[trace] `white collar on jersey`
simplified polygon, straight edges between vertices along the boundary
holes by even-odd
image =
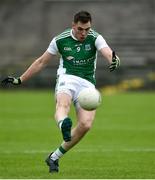
[[[78,39],[73,35],[73,31],[75,30],[71,29],[71,36],[74,40],[78,41]]]

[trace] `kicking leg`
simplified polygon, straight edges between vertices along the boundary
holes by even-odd
[[[96,111],[95,110],[93,111],[85,111],[84,109],[80,108],[78,108],[77,111],[77,124],[73,130],[72,128],[71,134],[72,138],[71,141],[67,142],[63,142],[61,146],[66,151],[68,151],[70,149],[80,141],[83,137],[89,130],[92,126],[94,119]]]
[[[52,163],[51,169],[53,167],[53,163],[57,163],[60,157],[61,157],[70,149],[79,142],[82,138],[88,131],[91,127],[95,116],[95,111],[86,111],[80,108],[77,111],[77,119],[78,119],[76,127],[71,131],[71,141],[66,142],[64,141],[59,148],[56,149],[56,151],[53,151],[55,152],[51,154],[49,158]],[[55,171],[56,172],[58,172],[58,166],[56,166]],[[53,170],[49,171],[52,172],[53,172]],[[54,166],[55,168],[55,165]]]
[[[81,140],[91,127],[92,126],[96,111],[85,111],[84,109],[80,108],[78,108],[77,111],[77,125],[72,129],[71,134],[71,140],[66,142],[66,141],[63,142],[60,147],[56,149],[53,153],[51,153],[46,161],[48,165],[48,162],[52,163],[48,166],[50,166],[50,172],[58,172],[58,161],[60,157],[61,157],[69,150]],[[65,118],[67,118],[67,114],[68,114],[71,101],[71,98],[70,101],[65,101],[65,96],[63,96],[64,97],[64,101],[67,102],[65,106],[67,108],[63,108],[63,107],[65,103],[61,104],[61,103],[59,104],[60,110],[58,107],[58,110],[56,112],[56,117],[58,120],[59,126],[61,121],[60,119]],[[66,97],[68,96],[69,98],[69,95],[66,95]],[[66,99],[70,100],[67,98],[66,98]],[[62,124],[61,127],[63,124],[62,122]],[[62,114],[59,114],[60,113]],[[65,116],[62,116],[63,115]]]

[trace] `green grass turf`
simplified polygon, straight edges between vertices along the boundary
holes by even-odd
[[[62,178],[68,179],[73,178],[90,179],[94,178],[96,179],[101,178],[106,179],[110,178],[114,179],[133,178],[155,178],[155,115],[154,111],[155,107],[155,93],[127,93],[108,96],[103,96],[103,101],[101,107],[99,107],[93,127],[91,130],[80,143],[67,153],[60,161],[60,173],[52,175],[48,173],[48,168],[44,162],[44,160],[49,152],[59,146],[62,139],[61,134],[55,123],[54,118],[55,105],[53,92],[47,91],[0,91],[0,178],[41,178],[46,179],[55,178],[53,179]],[[74,126],[76,122],[75,113],[72,108],[70,116],[73,120]]]

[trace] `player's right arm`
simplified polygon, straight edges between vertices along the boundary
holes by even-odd
[[[31,65],[21,76],[17,78],[15,77],[9,76],[2,81],[2,85],[5,85],[10,83],[14,85],[18,85],[25,81],[26,81],[32,77],[34,75],[42,70],[49,62],[52,58],[54,56],[57,54],[58,50],[55,39],[54,37],[50,44],[47,50],[48,51],[45,51],[43,55],[36,59]]]
[[[21,82],[23,82],[27,80],[33,76],[35,74],[43,69],[49,62],[52,58],[54,56],[57,54],[58,50],[56,43],[55,38],[53,38],[47,50],[44,54],[34,61],[34,63],[27,69],[25,73],[22,74],[20,78]]]
[[[34,75],[39,72],[47,65],[54,55],[55,54],[52,54],[47,51],[45,52],[44,53],[44,54],[35,60],[31,65],[21,76],[17,78],[15,77],[9,76],[2,81],[2,85],[6,85],[10,83],[14,85],[18,85],[25,81],[26,81],[32,77]]]
[[[23,82],[29,79],[34,75],[42,70],[49,62],[52,58],[53,55],[47,51],[43,54],[43,55],[36,59],[32,64],[20,77],[21,82]]]

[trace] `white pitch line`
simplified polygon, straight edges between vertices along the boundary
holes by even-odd
[[[133,149],[135,148],[131,149],[127,148],[125,149],[115,149],[117,150],[111,149],[84,149],[72,150],[72,152],[84,153],[89,152],[87,153],[91,152],[89,153],[93,152],[91,153],[96,152],[132,152],[130,153],[135,152],[149,152],[147,153],[151,152],[155,152],[155,148],[139,148],[135,149],[137,148]],[[18,153],[23,154],[35,154],[42,153],[40,154],[44,153],[46,154],[50,153],[50,150],[32,150],[16,151],[12,151],[9,150],[5,151],[0,151],[1,154],[14,154]]]

